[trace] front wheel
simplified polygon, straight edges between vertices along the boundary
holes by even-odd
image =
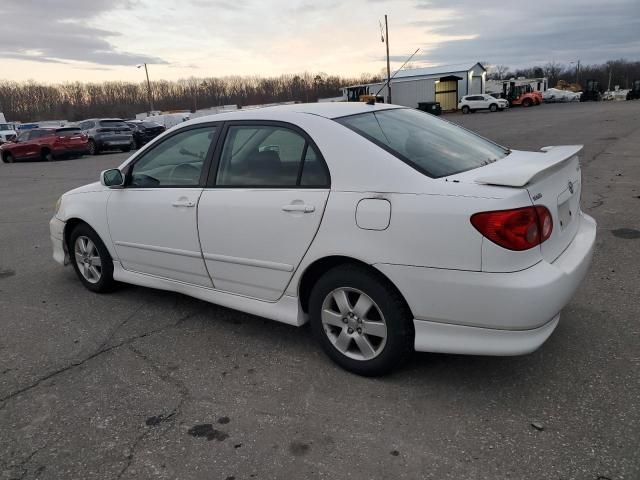
[[[53,153],[49,150],[44,150],[41,155],[43,161],[50,162],[54,161],[54,157]]]
[[[522,103],[523,107],[530,107],[532,105],[532,101],[529,99],[525,99]]]
[[[106,247],[95,231],[85,224],[79,224],[72,232],[69,239],[69,247],[71,262],[78,277],[85,287],[90,290],[98,293],[102,293],[110,291],[114,288],[115,284],[113,277],[113,263],[110,255]]]
[[[495,104],[491,104],[489,108],[490,111],[492,112],[496,112],[498,110],[498,106]]]
[[[332,360],[345,369],[357,374],[367,376],[376,376],[384,374],[404,363],[413,352],[414,334],[412,316],[404,301],[394,288],[386,279],[363,267],[352,265],[346,265],[332,269],[319,279],[312,291],[309,304],[311,327],[322,348]]]
[[[14,163],[15,159],[12,154],[8,153],[5,153],[7,154],[3,155],[2,159],[4,163]]]

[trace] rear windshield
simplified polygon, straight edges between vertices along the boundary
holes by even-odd
[[[100,120],[99,123],[100,127],[112,128],[125,129],[129,129],[129,126],[124,122],[120,120]]]
[[[69,137],[79,135],[81,134],[81,128],[77,128],[73,127],[75,128],[62,128],[58,129],[55,131],[58,136],[62,136]]]
[[[427,113],[411,109],[390,109],[360,114],[336,119],[336,121],[347,127],[388,151],[426,175],[437,178],[454,174],[469,170],[491,163],[508,155],[509,150],[458,126]]]

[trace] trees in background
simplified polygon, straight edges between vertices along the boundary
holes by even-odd
[[[380,80],[366,73],[358,78],[346,78],[321,73],[314,75],[305,73],[297,75],[283,75],[278,77],[234,76],[219,78],[192,78],[176,81],[152,81],[154,107],[159,110],[191,110],[231,104],[242,106],[289,101],[314,102],[319,98],[341,96],[340,87]],[[22,122],[57,119],[64,119],[72,121],[93,117],[111,117],[130,118],[148,110],[147,83],[112,82],[96,83],[68,83],[57,85],[45,85],[32,82],[0,81],[0,109],[9,120]]]
[[[241,76],[231,76],[220,78],[192,78],[176,81],[152,81],[152,88],[155,108],[159,110],[193,110],[210,107],[233,104],[241,106],[290,101],[313,102],[319,98],[341,96],[340,88],[348,85],[378,82],[387,74],[382,75],[363,74],[357,78],[349,78],[321,73],[314,75],[308,73],[275,77]],[[23,122],[56,119],[64,119],[72,121],[93,117],[111,117],[132,118],[135,114],[148,110],[147,83],[112,82],[96,83],[84,83],[76,82],[57,85],[46,85],[33,82],[13,82],[0,80],[0,109],[9,120]],[[589,79],[597,79],[602,87],[607,88],[611,75],[611,88],[618,84],[621,88],[629,88],[632,82],[640,78],[640,61],[630,61],[619,59],[596,65],[581,65],[579,72],[576,65],[551,62],[542,65],[512,70],[504,65],[489,66],[489,79],[507,79],[513,77],[549,77],[549,86],[555,86],[559,80],[582,83]]]

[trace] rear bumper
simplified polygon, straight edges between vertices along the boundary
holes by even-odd
[[[67,265],[69,262],[68,254],[64,245],[64,230],[66,223],[54,216],[50,221],[50,236],[52,247],[54,260],[62,265]]]
[[[560,311],[571,299],[587,272],[591,261],[596,235],[596,223],[591,217],[581,214],[579,228],[571,244],[553,263],[542,261],[525,270],[509,273],[495,273],[460,271],[393,265],[376,265],[399,289],[407,301],[415,317],[415,350],[475,354],[512,355],[528,353],[541,345],[557,325]]]
[[[88,153],[88,143],[83,145],[63,146],[61,147],[59,146],[53,149],[54,156],[78,155],[83,155]]]
[[[133,139],[133,135],[125,136],[120,136],[112,136],[114,137],[107,136],[99,137],[95,139],[96,144],[98,148],[102,150],[115,149],[119,149],[129,147],[132,145]]]

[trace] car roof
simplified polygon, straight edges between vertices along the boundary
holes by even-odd
[[[364,102],[326,102],[324,103],[306,103],[282,105],[247,109],[224,112],[197,118],[189,121],[189,124],[203,123],[209,121],[253,119],[268,120],[277,120],[280,115],[292,114],[309,114],[331,119],[363,113],[400,108],[407,108],[396,105],[384,104],[378,103],[371,105]]]

